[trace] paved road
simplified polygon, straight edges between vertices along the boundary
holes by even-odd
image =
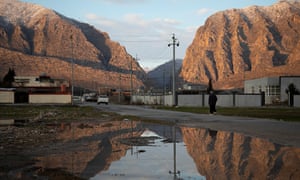
[[[287,122],[268,119],[263,119],[244,117],[226,116],[218,115],[200,114],[180,112],[153,109],[147,106],[116,105],[115,104],[103,105],[102,104],[98,105],[94,103],[85,103],[84,106],[93,106],[104,111],[113,112],[117,113],[121,115],[131,115],[140,117],[160,120],[177,122],[178,125],[193,127],[207,128],[215,130],[221,130],[225,131],[242,133],[246,135],[264,138],[268,139],[272,142],[284,145],[294,146],[300,148],[300,123],[294,122]]]

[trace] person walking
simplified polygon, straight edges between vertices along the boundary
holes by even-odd
[[[208,101],[210,109],[210,114],[215,114],[216,112],[216,107],[217,97],[213,91],[210,91],[209,98],[208,100],[209,102]]]

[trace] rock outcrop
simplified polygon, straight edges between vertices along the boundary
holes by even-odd
[[[219,12],[208,18],[204,25],[197,30],[194,40],[187,50],[183,63],[181,75],[185,81],[196,83],[202,83],[207,84],[210,78],[214,83],[214,87],[222,89],[235,88],[243,87],[243,80],[263,77],[268,76],[293,75],[299,75],[300,61],[300,2],[285,1],[281,1],[269,7],[252,6],[244,9],[233,9]]]
[[[130,85],[130,79],[131,63],[134,73],[133,80],[137,87],[142,84],[140,79],[145,73],[132,56],[127,53],[125,48],[118,43],[111,40],[107,33],[100,31],[89,25],[66,17],[52,10],[47,9],[35,4],[25,3],[15,0],[0,0],[0,79],[6,74],[9,68],[14,68],[17,76],[37,76],[42,73],[46,73],[52,77],[70,79],[71,75],[71,64],[74,62],[75,85],[84,87],[97,89],[101,86],[119,87],[119,81],[122,81],[121,85],[128,88]]]

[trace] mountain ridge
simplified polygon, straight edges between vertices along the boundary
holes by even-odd
[[[158,66],[152,70],[147,73],[147,79],[145,83],[147,86],[158,89],[162,89],[171,90],[172,84],[172,78],[173,64],[173,60],[171,60],[159,66]],[[179,76],[179,73],[181,69],[183,59],[175,59],[175,75],[177,86],[178,87],[181,85],[181,83],[180,85],[181,80]]]
[[[136,60],[126,52],[126,49],[117,42],[112,41],[107,33],[99,30],[88,24],[79,22],[64,16],[54,11],[35,4],[21,2],[17,0],[10,1],[6,0],[1,0],[0,9],[0,46],[2,54],[0,60],[0,77],[3,77],[9,68],[14,68],[17,75],[38,75],[46,72],[49,76],[70,79],[70,67],[73,62],[75,65],[77,85],[81,85],[87,88],[97,89],[96,86],[104,86],[120,87],[117,81],[123,81],[122,88],[128,88],[130,79],[131,65],[133,72],[133,80],[137,87],[143,84],[141,78],[145,73]],[[35,66],[40,68],[33,68],[30,64],[18,63],[17,59],[28,59],[27,55],[36,60],[34,64],[40,63],[49,67]],[[59,67],[51,65],[54,61],[59,66],[59,60],[67,73],[62,71],[55,73],[54,69]],[[21,67],[27,70],[27,72],[21,70]],[[51,63],[46,60],[52,59]],[[95,73],[99,77],[94,77]],[[4,57],[3,54],[9,54]],[[94,83],[89,82],[94,80]],[[93,76],[86,76],[90,74]]]
[[[263,7],[257,6],[252,6],[242,9],[232,9],[218,12],[208,18],[203,26],[199,27],[194,38],[192,43],[188,48],[183,62],[181,74],[183,79],[189,82],[207,84],[211,78],[216,88],[225,89],[238,88],[242,87],[244,80],[269,76],[292,75],[299,75],[300,61],[299,57],[300,53],[298,49],[300,48],[300,21],[300,2],[289,2],[283,1],[270,6]]]

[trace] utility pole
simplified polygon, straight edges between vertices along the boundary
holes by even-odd
[[[133,78],[132,80],[133,74],[133,65],[131,60],[130,69],[130,97],[131,95],[130,100],[130,104],[132,104],[133,90]],[[135,60],[137,63],[138,59],[137,54]]]
[[[72,57],[71,62],[72,60],[71,65],[71,85],[72,83],[71,92],[71,104],[74,105],[73,96],[74,98],[74,66],[73,51],[73,34],[71,30],[71,34],[72,33],[70,37],[71,41],[71,59]]]
[[[164,66],[163,73],[163,105],[165,105],[165,94],[166,90],[165,81],[165,68]]]
[[[132,79],[133,73],[132,61],[131,60],[130,67],[130,104],[132,104],[133,90],[133,83]]]
[[[121,102],[121,72],[119,75],[119,95],[118,100],[120,104]]]
[[[176,104],[176,99],[175,95],[176,97],[175,92],[176,94],[175,87],[175,46],[179,46],[179,42],[176,38],[174,33],[173,32],[172,39],[172,43],[170,43],[169,42],[168,47],[173,46],[173,62],[172,77],[173,78],[172,81],[172,102],[173,100],[172,105],[175,106]]]

